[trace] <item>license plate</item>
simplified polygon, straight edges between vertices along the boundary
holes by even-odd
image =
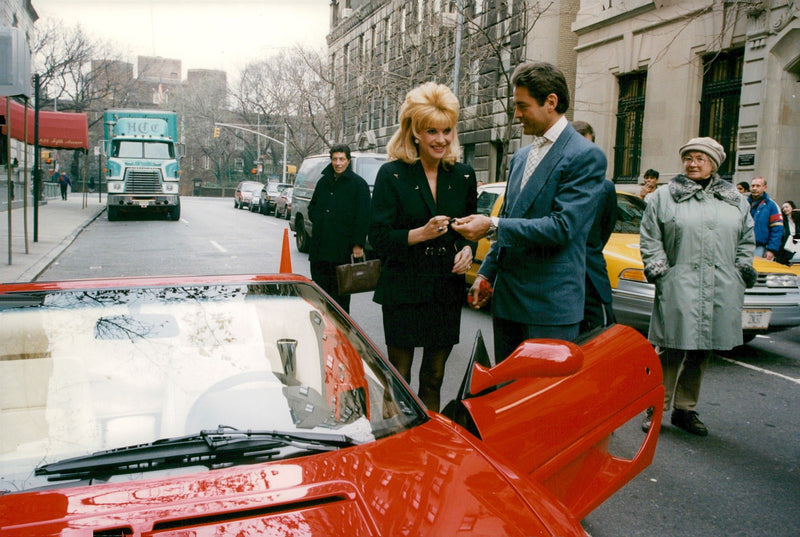
[[[744,309],[742,312],[742,329],[768,329],[771,317],[771,310],[767,309]]]

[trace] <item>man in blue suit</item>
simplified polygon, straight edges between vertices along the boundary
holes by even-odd
[[[495,357],[496,362],[502,361],[524,340],[532,338],[552,338],[572,341],[577,338],[584,311],[587,235],[594,219],[606,172],[606,157],[598,147],[576,132],[564,115],[569,105],[568,87],[561,71],[549,63],[533,62],[519,65],[513,74],[515,117],[523,124],[523,133],[534,136],[534,143],[516,151],[511,160],[504,204],[499,217],[473,215],[458,220],[450,226],[473,242],[485,236],[494,241],[469,292],[471,305],[478,309],[488,302],[490,294],[485,292],[491,283]]]

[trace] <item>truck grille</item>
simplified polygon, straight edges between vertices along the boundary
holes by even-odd
[[[156,194],[162,192],[160,170],[151,168],[130,168],[125,172],[126,192],[130,194]]]

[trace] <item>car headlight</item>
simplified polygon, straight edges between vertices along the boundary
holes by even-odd
[[[110,192],[122,192],[124,183],[121,181],[108,181],[107,184],[107,190]]]
[[[766,276],[766,287],[798,287],[798,278],[795,274],[769,273]]]

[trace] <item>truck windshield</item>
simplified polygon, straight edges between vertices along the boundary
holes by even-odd
[[[174,158],[174,150],[171,144],[163,142],[120,141],[115,141],[112,146],[112,157],[127,158],[141,158],[164,159]]]

